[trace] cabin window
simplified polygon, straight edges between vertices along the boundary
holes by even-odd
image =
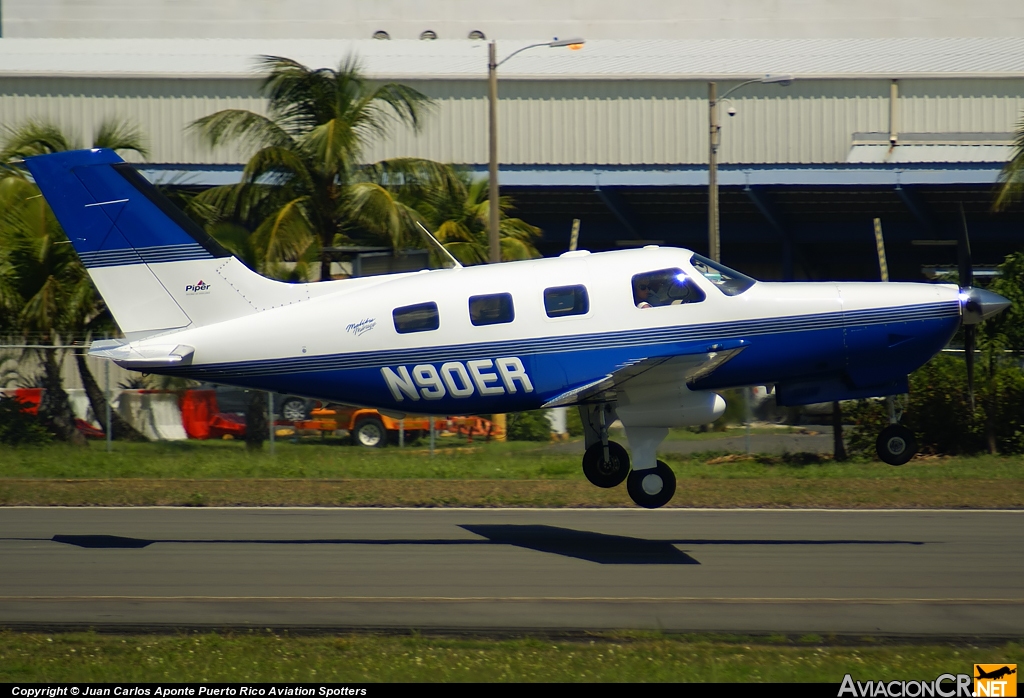
[[[705,294],[681,269],[673,268],[642,273],[632,276],[633,303],[639,308],[647,308],[700,302],[705,299]]]
[[[568,286],[549,288],[544,290],[544,299],[545,309],[548,316],[554,318],[576,315],[583,315],[589,312],[589,298],[586,288],[580,284],[573,286]]]
[[[471,322],[475,326],[509,323],[514,320],[514,308],[511,294],[507,293],[486,295],[469,297],[469,311]]]
[[[395,328],[398,333],[410,333],[437,330],[439,326],[439,316],[436,303],[430,302],[397,308],[393,312],[393,319]]]
[[[741,294],[754,285],[756,280],[695,253],[690,261],[694,268],[726,295],[733,296]]]

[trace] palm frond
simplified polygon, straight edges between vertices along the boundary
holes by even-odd
[[[33,156],[77,149],[81,147],[75,137],[69,136],[58,126],[49,122],[31,120],[17,128],[8,128],[6,137],[0,152],[0,160],[6,163],[12,160],[18,160]]]
[[[226,221],[219,221],[206,226],[206,231],[224,247],[247,266],[255,271],[259,271],[259,259],[252,243],[252,231],[237,223]]]
[[[294,145],[291,136],[274,121],[262,115],[246,110],[228,109],[197,119],[188,126],[188,130],[197,133],[211,148],[238,141],[254,147],[276,147],[287,148]]]
[[[282,147],[270,146],[261,149],[250,158],[243,171],[242,180],[246,183],[254,183],[265,180],[274,185],[288,185],[295,190],[309,192],[315,185],[307,162],[293,149]]]
[[[415,224],[420,218],[419,214],[411,207],[396,198],[385,188],[378,184],[370,182],[359,182],[346,187],[343,213],[350,223],[387,242],[394,249],[401,249],[405,244],[406,239],[415,229]]]
[[[282,262],[299,260],[310,246],[315,244],[316,236],[304,209],[308,201],[304,196],[284,204],[274,215],[268,217],[253,234],[253,245],[260,255],[261,261],[260,271],[265,273]]]
[[[335,118],[312,128],[303,139],[302,148],[318,166],[319,170],[326,176],[334,175],[343,178],[347,178],[348,173],[353,170],[362,148],[362,139],[345,121]]]
[[[102,122],[93,139],[93,147],[106,148],[116,151],[133,151],[144,157],[148,157],[149,152],[140,128],[126,120],[109,119]]]
[[[1012,158],[1004,166],[998,178],[1000,184],[998,192],[993,205],[993,210],[997,211],[1004,210],[1021,198],[1024,193],[1024,117],[1017,126]]]

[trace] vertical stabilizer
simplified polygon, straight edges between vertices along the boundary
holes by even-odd
[[[206,325],[309,298],[307,284],[292,285],[267,279],[248,269],[160,193],[132,167],[108,149],[65,152],[29,158],[25,162],[123,333],[131,339],[191,326]]]

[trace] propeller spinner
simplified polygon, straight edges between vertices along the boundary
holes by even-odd
[[[973,287],[973,268],[968,231],[964,209],[961,201],[960,210],[962,224],[958,248],[958,262],[959,284],[961,288],[960,297],[962,309],[962,323],[964,327],[964,343],[970,405],[973,413],[975,404],[974,397],[974,353],[976,345],[976,326],[984,320],[1004,310],[1011,305],[1010,301],[998,294],[986,290]]]

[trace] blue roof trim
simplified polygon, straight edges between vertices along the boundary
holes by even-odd
[[[933,163],[897,166],[835,163],[822,165],[719,165],[719,186],[865,186],[964,185],[987,186],[997,183],[1001,165],[992,163]],[[608,187],[627,186],[706,187],[708,182],[707,165],[654,166],[585,166],[505,165],[500,168],[501,185],[511,187]],[[136,168],[155,185],[188,186],[219,186],[241,182],[243,165],[159,165],[145,164]],[[486,175],[486,165],[474,165],[469,168],[481,177]]]

